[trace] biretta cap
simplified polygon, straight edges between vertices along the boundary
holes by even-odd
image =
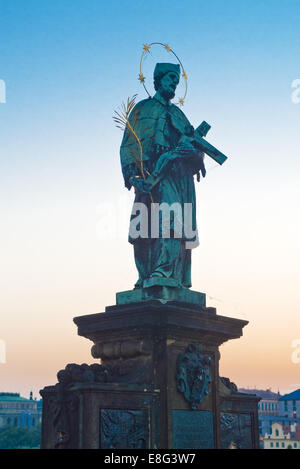
[[[154,79],[163,77],[166,73],[172,72],[177,74],[180,75],[180,66],[179,64],[167,63],[157,63],[154,70]]]

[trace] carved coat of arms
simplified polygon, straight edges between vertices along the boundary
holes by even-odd
[[[210,370],[211,358],[207,356],[203,355],[201,347],[199,344],[190,344],[184,353],[179,355],[177,365],[177,388],[179,392],[183,393],[185,398],[189,403],[192,410],[195,410],[199,408],[200,404],[209,393],[211,380],[211,372]]]

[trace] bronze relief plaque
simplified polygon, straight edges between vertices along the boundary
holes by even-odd
[[[100,449],[136,449],[149,448],[149,431],[148,412],[143,410],[132,410],[110,409],[100,409]]]
[[[173,410],[172,414],[173,418],[173,449],[209,449],[214,448],[214,439],[213,416],[213,412],[205,411]]]

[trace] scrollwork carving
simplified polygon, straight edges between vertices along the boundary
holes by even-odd
[[[123,358],[121,359],[134,358],[144,355],[149,355],[151,352],[151,346],[148,340],[124,340],[123,341],[105,342],[101,342],[97,343],[92,347],[91,352],[93,358],[98,358],[110,360]]]

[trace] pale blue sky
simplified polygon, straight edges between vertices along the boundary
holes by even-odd
[[[0,104],[0,169],[2,228],[0,232],[4,320],[0,330],[0,339],[6,339],[8,363],[0,368],[7,390],[31,389],[55,381],[55,371],[69,361],[88,361],[90,345],[76,336],[72,316],[101,311],[114,301],[115,292],[132,288],[136,276],[131,249],[127,242],[126,227],[121,241],[103,244],[97,235],[100,204],[126,197],[119,165],[120,130],[116,129],[111,118],[114,110],[129,96],[138,93],[138,100],[146,96],[138,80],[139,60],[143,44],[158,41],[170,44],[182,60],[189,77],[189,88],[184,111],[195,127],[204,119],[213,126],[207,138],[230,157],[221,169],[210,163],[207,179],[197,186],[198,212],[201,246],[193,253],[193,288],[211,295],[210,304],[217,306],[219,313],[249,319],[250,324],[244,338],[224,348],[224,371],[242,385],[278,386],[289,391],[299,375],[299,367],[290,363],[290,341],[300,336],[299,255],[299,178],[300,160],[299,141],[300,105],[291,103],[292,81],[300,76],[300,1],[196,0],[105,1],[97,0],[0,0],[0,79],[6,80],[7,104]],[[256,355],[264,355],[271,369],[269,376],[263,363],[257,368]],[[44,352],[36,356],[33,344],[41,339]],[[55,358],[50,358],[53,335],[57,342]],[[151,60],[147,69],[147,83],[151,86]],[[153,50],[153,65],[161,56],[159,50]],[[125,205],[125,220],[130,208],[130,196]],[[22,353],[27,366],[17,360]],[[248,370],[240,357],[250,361]]]

